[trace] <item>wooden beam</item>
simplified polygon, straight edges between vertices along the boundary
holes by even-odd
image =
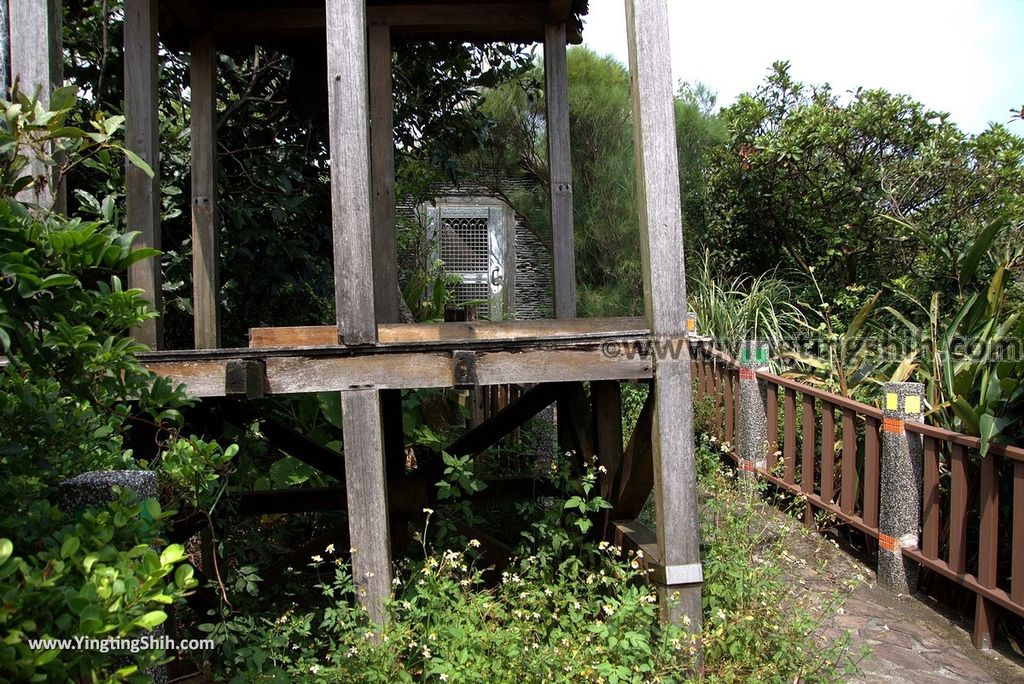
[[[392,76],[392,57],[390,27],[384,25],[371,25],[368,30],[369,62],[372,204],[373,267],[376,319],[378,323],[398,323],[400,319],[396,237],[395,172]]]
[[[654,396],[652,391],[645,402],[638,417],[636,425],[625,450],[617,476],[610,485],[610,489],[615,495],[610,499],[613,506],[609,514],[609,520],[616,520],[636,518],[642,510],[653,488],[654,476],[652,452],[652,431],[654,411]]]
[[[668,619],[677,624],[688,618],[692,631],[700,632],[701,606],[701,571],[689,351],[687,344],[676,344],[686,337],[686,283],[674,105],[674,88],[670,64],[666,57],[671,51],[666,0],[626,0],[627,30],[632,88],[633,114],[646,315],[655,343],[676,351],[656,360],[652,441],[659,555],[671,575],[690,577],[687,583],[669,587],[669,593],[679,593],[679,601],[668,604]]]
[[[379,344],[428,343],[455,343],[471,341],[507,341],[533,338],[550,339],[573,337],[583,340],[587,337],[645,335],[649,330],[644,318],[593,318],[589,319],[498,321],[476,321],[406,324],[382,324],[378,326],[378,340]],[[250,328],[250,348],[286,348],[328,346],[337,346],[339,342],[336,326],[303,326],[295,327]]]
[[[358,599],[375,625],[382,625],[387,617],[386,602],[391,590],[391,562],[388,508],[383,451],[383,438],[379,394],[376,390],[354,390],[341,392],[347,499],[349,514],[349,529],[352,546],[352,570]]]
[[[54,89],[63,85],[62,17],[60,0],[10,0],[8,4],[10,36],[10,65],[12,82],[17,84],[23,94],[29,97],[36,96],[44,108],[49,109],[51,94]],[[66,210],[65,193],[62,187],[55,188],[53,170],[40,159],[32,157],[26,172],[35,178],[34,185],[18,194],[18,200],[35,204],[47,210],[52,209],[62,213]]]
[[[196,349],[219,348],[221,341],[219,275],[219,231],[217,211],[216,110],[216,79],[217,55],[212,35],[207,33],[193,39],[191,46],[190,74],[191,106],[190,134],[191,140],[192,242],[194,343]]]
[[[566,391],[566,385],[558,383],[545,383],[536,385],[525,392],[515,401],[460,437],[445,449],[448,454],[461,455],[478,454],[495,444],[518,427],[547,407]]]
[[[152,168],[154,176],[150,176],[130,162],[126,160],[126,221],[129,229],[139,233],[132,244],[136,248],[161,248],[159,179],[158,55],[157,48],[157,0],[126,0],[124,12],[125,114],[125,145]],[[162,312],[162,282],[159,256],[136,262],[129,267],[128,280],[129,287],[141,289],[152,310]],[[147,321],[132,332],[138,341],[154,349],[162,348],[162,325],[160,317]]]
[[[327,0],[326,8],[331,188],[336,319],[341,336],[349,344],[372,344],[378,340],[374,314],[374,300],[370,195],[369,126],[366,19],[365,0]]]
[[[576,298],[572,176],[570,144],[567,64],[566,49],[566,23],[545,25],[544,58],[549,172],[550,178],[550,202],[553,255],[555,309],[555,318],[576,318]]]
[[[601,479],[601,494],[607,501],[610,497],[612,481],[621,464],[623,457],[622,414],[622,403],[621,386],[618,381],[599,381],[591,383],[591,389],[595,430],[595,449],[599,464],[605,469]]]

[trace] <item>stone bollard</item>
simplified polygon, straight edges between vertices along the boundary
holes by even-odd
[[[917,587],[917,565],[903,560],[901,548],[917,545],[921,513],[923,446],[921,435],[906,433],[905,421],[923,422],[923,385],[919,383],[896,382],[884,384],[883,421],[881,443],[879,527],[878,581],[899,593],[912,593]]]
[[[739,422],[737,436],[740,474],[747,479],[754,479],[756,470],[767,468],[767,385],[757,380],[755,372],[769,370],[769,342],[753,340],[744,342],[740,350],[739,393]]]
[[[104,505],[114,499],[113,487],[117,486],[125,490],[132,490],[139,499],[154,498],[158,495],[158,475],[152,471],[143,471],[119,470],[117,471],[94,471],[83,473],[60,484],[58,491],[58,506],[66,512],[70,513],[87,507]],[[160,665],[146,671],[155,684],[162,684],[167,681],[166,666]],[[165,625],[159,625],[148,633],[156,640],[161,640],[166,635]],[[133,662],[129,657],[125,663]]]

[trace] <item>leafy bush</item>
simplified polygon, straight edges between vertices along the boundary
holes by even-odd
[[[187,396],[144,369],[133,354],[144,349],[126,331],[153,316],[138,290],[123,289],[120,277],[132,262],[155,255],[152,250],[132,250],[133,236],[106,222],[66,218],[45,207],[21,203],[14,196],[47,185],[59,188],[68,169],[85,162],[101,168],[119,163],[122,150],[117,138],[123,117],[98,117],[81,128],[70,125],[75,90],[62,88],[51,97],[53,112],[20,95],[15,103],[0,103],[5,116],[0,124],[0,348],[5,356],[0,372],[0,466],[4,475],[0,480],[0,622],[5,632],[0,644],[0,680],[49,680],[147,679],[141,670],[163,657],[158,650],[122,657],[109,653],[31,648],[31,639],[139,635],[165,621],[167,608],[195,585],[181,547],[172,545],[159,552],[162,528],[169,515],[155,500],[135,501],[128,492],[106,505],[72,515],[56,508],[56,489],[63,480],[86,471],[139,467],[124,440],[131,425],[143,423],[156,430],[162,444],[182,463],[176,428]],[[28,154],[43,162],[43,173],[28,176]],[[219,447],[194,443],[204,454]]]

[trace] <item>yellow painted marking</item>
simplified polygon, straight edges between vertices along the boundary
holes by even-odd
[[[898,395],[895,393],[886,393],[886,406],[887,410],[895,411],[899,409],[898,402]]]
[[[908,414],[916,414],[921,412],[921,398],[915,395],[913,396],[907,396],[905,400],[905,412]]]

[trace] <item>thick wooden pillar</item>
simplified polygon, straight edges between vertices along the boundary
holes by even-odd
[[[191,145],[193,276],[194,343],[196,349],[220,348],[219,266],[219,241],[217,207],[216,120],[216,76],[217,56],[212,35],[206,34],[192,40],[190,69],[191,111]]]
[[[375,344],[377,339],[373,278],[371,214],[366,12],[364,0],[326,0],[326,13],[334,266],[337,323],[340,335],[347,344]],[[349,390],[341,393],[349,524],[352,547],[352,569],[361,602],[374,622],[380,625],[386,619],[385,602],[391,590],[391,567],[380,397],[376,390]]]
[[[570,144],[566,42],[566,28],[564,23],[545,25],[544,59],[545,75],[545,93],[547,112],[548,155],[550,182],[550,200],[554,275],[555,318],[576,318],[576,297],[572,178]]]
[[[126,162],[126,196],[127,229],[139,233],[134,242],[134,248],[161,248],[159,179],[158,53],[157,48],[157,0],[126,0],[124,10],[124,34],[126,146],[149,164],[155,175],[151,177],[130,162]],[[134,263],[129,267],[128,282],[130,287],[142,289],[152,309],[162,312],[161,275],[159,256]],[[155,349],[162,347],[162,327],[160,318],[147,321],[133,332],[137,340]]]
[[[678,623],[687,615],[694,630],[700,630],[702,569],[700,560],[690,363],[686,343],[686,299],[683,236],[674,111],[674,95],[670,63],[665,57],[671,53],[666,0],[626,0],[627,25],[632,91],[645,300],[647,322],[660,349],[656,355],[652,441],[659,555],[665,567],[667,596],[678,594],[679,602],[666,601],[668,619]]]
[[[51,94],[54,89],[60,87],[63,81],[62,23],[61,0],[9,0],[8,5],[10,36],[10,64],[12,83],[17,83],[22,93],[30,97],[38,94],[39,101],[45,108],[49,108]],[[65,194],[63,188],[54,189],[53,184],[55,180],[47,166],[41,160],[31,159],[27,172],[37,179],[35,185],[19,194],[19,199],[24,202],[37,204],[41,207],[62,212],[66,209]],[[5,87],[4,98],[8,97]]]

